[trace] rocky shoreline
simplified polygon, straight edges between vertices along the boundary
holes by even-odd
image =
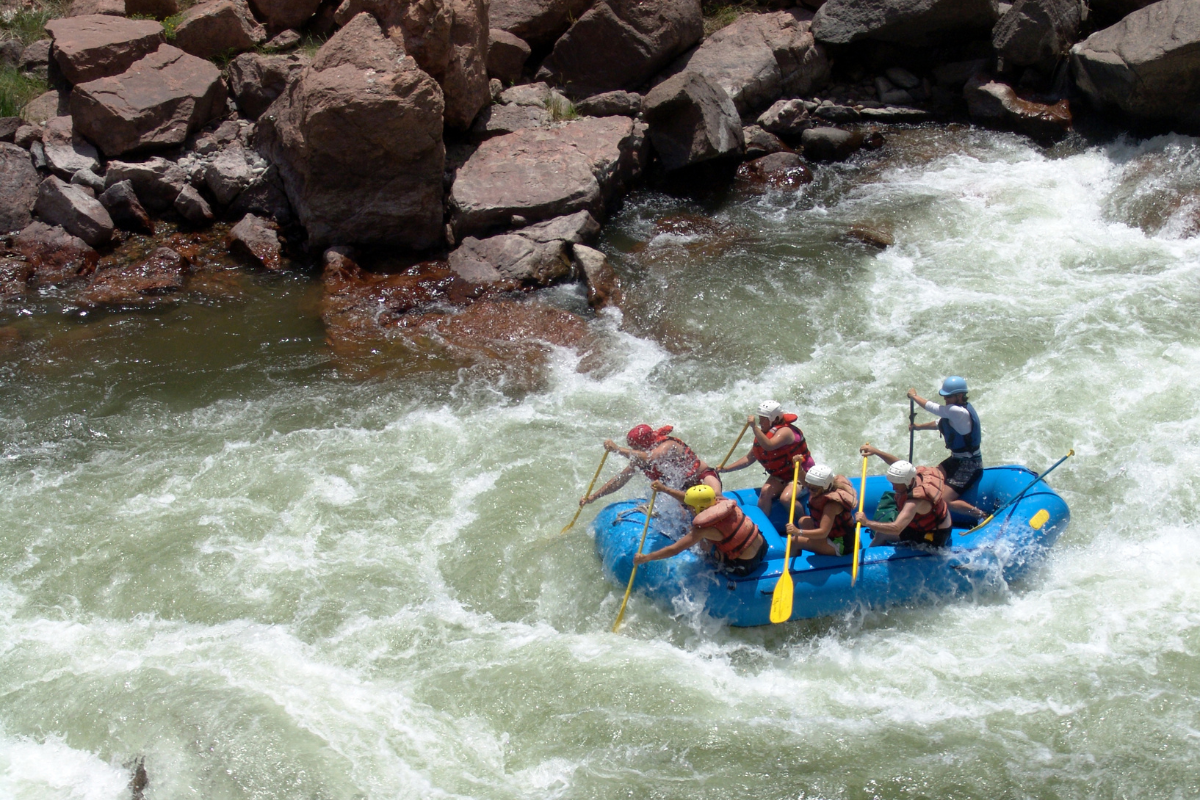
[[[0,298],[15,303],[53,286],[81,309],[139,310],[177,301],[199,264],[196,235],[210,229],[248,269],[322,269],[325,329],[334,344],[369,341],[401,328],[454,328],[459,335],[579,343],[587,334],[565,313],[532,312],[513,301],[523,293],[564,282],[583,283],[593,308],[622,302],[615,273],[595,244],[606,216],[629,190],[648,181],[675,187],[734,183],[745,191],[796,191],[812,179],[812,166],[885,146],[890,126],[967,121],[1053,143],[1092,118],[1137,132],[1200,131],[1200,4],[1187,0],[1016,0],[807,0],[793,7],[754,5],[719,27],[695,0],[206,0],[181,10],[176,0],[75,0],[69,15],[46,24],[47,39],[0,51],[11,67],[44,75],[51,88],[15,118],[0,119],[0,197]],[[407,262],[392,274],[368,270],[380,252]],[[889,240],[866,231],[849,236],[885,248]]]

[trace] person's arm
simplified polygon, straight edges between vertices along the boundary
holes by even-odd
[[[651,484],[651,488],[661,493],[667,494],[681,503],[685,502],[686,492],[672,489],[660,481],[655,480]]]
[[[864,444],[859,451],[861,456],[866,457],[873,455],[880,457],[888,466],[901,459],[898,457],[880,450],[868,444]]]
[[[919,395],[914,388],[910,388],[907,393],[907,397],[912,400],[918,405],[924,408],[926,407],[928,401]]]
[[[816,538],[827,538],[831,532],[834,520],[843,510],[840,504],[833,502],[827,504],[825,512],[820,523],[816,528],[806,530],[802,528],[804,519],[811,519],[811,517],[805,517],[800,520],[801,525],[786,525],[786,531],[793,536],[810,536]]]
[[[899,513],[895,521],[888,523],[872,521],[862,512],[856,513],[855,521],[888,539],[896,539],[908,527],[918,512],[918,507],[922,505],[929,506],[928,501],[922,501],[915,503],[908,503]]]
[[[637,461],[648,462],[650,455],[648,452],[641,451],[630,448],[622,448],[612,440],[608,439],[603,444],[604,449],[610,452],[616,453],[633,461]]]
[[[623,487],[630,479],[634,473],[634,469],[632,465],[627,465],[623,470],[607,482],[593,494],[584,497],[580,502],[581,506],[587,505],[604,496],[612,493]]]
[[[699,529],[694,527],[689,533],[673,543],[656,551],[634,555],[634,564],[642,564],[649,561],[670,558],[697,544],[703,538]]]
[[[928,412],[940,418],[949,419],[952,426],[958,433],[965,435],[970,432],[971,426],[970,414],[965,407],[953,405],[943,405],[923,398],[917,394],[914,389],[910,389],[908,395],[912,400]],[[937,428],[937,423],[927,423],[911,426],[912,430],[929,430]]]
[[[757,461],[752,455],[748,454],[725,466],[717,468],[717,473],[723,473],[741,470]]]
[[[938,430],[938,423],[934,422],[927,422],[929,423],[911,424],[909,429],[915,431],[918,430]]]
[[[783,427],[773,436],[769,436],[758,426],[757,417],[750,417],[751,427],[756,441],[764,450],[772,451],[791,444],[795,442],[795,434],[790,427]]]

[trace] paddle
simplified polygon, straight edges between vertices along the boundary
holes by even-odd
[[[858,573],[860,553],[860,542],[861,522],[857,522],[854,537],[854,546],[852,566],[852,589],[856,583]],[[863,459],[858,512],[861,514],[863,512],[865,500],[865,485],[868,457],[864,455]]]
[[[635,561],[633,565],[627,588],[611,632],[616,633],[623,619],[627,603],[630,596],[638,565]],[[646,519],[641,538],[636,554],[640,554],[642,551],[652,516],[655,499],[657,494],[657,490],[652,490],[652,494],[650,500],[648,509],[646,513]]]
[[[609,451],[605,450],[595,473],[585,493],[584,498],[590,496],[595,483],[598,478],[607,458]],[[580,505],[572,519],[568,525],[562,529],[559,536],[565,535],[568,531],[574,525],[581,513],[583,506]]]
[[[737,438],[725,457],[717,468],[718,472],[723,468],[738,446],[750,424],[750,420],[747,420]]]
[[[913,462],[914,452],[914,438],[915,430],[913,426],[915,422],[915,401],[910,397],[910,413],[909,417],[910,427],[910,441],[908,455],[909,464]]]
[[[1075,450],[1071,449],[1066,456],[1060,459],[1050,468],[1040,475],[1011,500],[1003,506],[991,514],[971,529],[963,532],[959,535],[966,535],[979,529],[990,522],[994,517],[1005,509],[1015,504],[1027,492],[1035,485],[1040,482],[1060,465],[1073,455]]]
[[[791,535],[785,530],[786,541],[785,546],[785,556],[781,575],[773,592],[770,614],[770,623],[777,624],[788,620],[792,614],[794,589],[793,580],[790,574],[790,551]],[[788,525],[794,524],[794,517],[800,464],[797,460],[794,464],[794,473],[792,487],[792,493]]]

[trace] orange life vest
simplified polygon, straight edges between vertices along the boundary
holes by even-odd
[[[713,527],[723,535],[722,539],[713,543],[715,548],[729,560],[737,560],[760,536],[758,529],[752,521],[747,517],[733,500],[722,500],[697,516],[695,523],[702,527]],[[707,518],[711,512],[716,512],[715,518]]]
[[[692,478],[700,472],[702,463],[691,448],[676,437],[665,436],[654,447],[658,446],[664,441],[674,442],[679,446],[672,449],[668,455],[650,462],[638,462],[637,466],[649,481],[660,480],[672,489],[683,490]]]
[[[792,444],[768,451],[756,442],[752,447],[751,456],[762,464],[768,474],[779,479],[788,481],[792,479],[794,469],[792,459],[794,455],[801,455],[802,469],[812,459],[803,433],[800,429],[792,424],[798,417],[794,414],[782,414],[783,424],[773,426],[766,434],[769,439],[778,431],[785,427],[790,428],[796,437]]]
[[[948,514],[948,504],[940,497],[944,481],[941,472],[935,468],[922,466],[916,468],[918,473],[911,490],[906,487],[897,487],[895,494],[898,513],[902,510],[911,497],[914,502],[926,501],[932,504],[932,508],[929,512],[915,516],[909,526],[920,532],[931,533],[939,528],[939,524]]]
[[[834,518],[833,525],[829,534],[829,539],[852,535],[855,527],[854,512],[857,506],[857,495],[849,480],[843,476],[835,476],[833,484],[829,490],[823,493],[811,492],[809,506],[812,518],[819,525],[823,519],[825,506],[830,502],[835,502],[842,506],[842,511]]]

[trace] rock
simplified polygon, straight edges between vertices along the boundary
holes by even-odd
[[[503,83],[497,79],[493,78],[489,80],[489,92],[493,103],[499,102],[499,97],[503,90]]]
[[[847,237],[859,242],[882,250],[894,245],[894,238],[887,230],[861,225],[853,225],[846,233]]]
[[[912,46],[921,46],[990,30],[1000,15],[995,0],[828,0],[816,13],[811,28],[817,41],[833,44],[845,44],[864,39],[901,43]]]
[[[251,214],[246,214],[241,221],[230,230],[228,239],[230,251],[247,255],[258,264],[267,270],[277,272],[283,269],[281,258],[282,248],[277,232],[269,222]]]
[[[68,233],[61,227],[48,225],[43,222],[35,221],[21,231],[14,241],[14,248],[23,255],[33,270],[29,281],[35,286],[61,285],[93,273],[99,260],[99,254],[83,240]]]
[[[325,43],[312,63],[259,120],[258,137],[262,153],[277,166],[291,204],[308,231],[310,242],[320,245],[338,242],[394,244],[422,250],[441,243],[444,152],[442,95],[439,86],[384,34],[371,15],[359,15]]]
[[[1061,100],[1052,105],[1021,99],[1010,86],[980,74],[970,80],[963,90],[970,116],[975,121],[988,126],[1020,132],[1040,141],[1049,142],[1062,138],[1072,128],[1072,117],[1067,99]]]
[[[923,122],[933,118],[933,114],[924,109],[908,107],[886,106],[881,108],[863,108],[857,113],[860,119],[883,123],[910,123]]]
[[[276,167],[271,166],[264,173],[257,175],[247,187],[242,191],[228,208],[228,216],[236,217],[252,214],[272,220],[281,225],[289,224],[293,220],[294,216]]]
[[[161,20],[179,13],[179,5],[178,0],[125,0],[125,12],[127,16],[144,16],[156,18]]]
[[[599,234],[601,229],[599,224],[588,211],[581,211],[528,226],[518,231],[519,235],[536,242],[546,242],[561,240],[571,244],[576,244],[593,241]]]
[[[1188,131],[1200,131],[1200,4],[1186,0],[1162,0],[1127,16],[1115,25],[1095,33],[1071,49],[1071,66],[1077,85],[1092,104],[1101,109],[1117,109],[1140,120],[1164,124],[1177,124]]]
[[[33,165],[38,171],[44,171],[48,169],[44,148],[42,142],[39,141],[31,143],[29,151]]]
[[[132,65],[123,75],[100,79],[77,85],[71,95],[70,106],[77,130],[94,142],[108,158],[138,150],[182,144],[191,133],[224,111],[225,89],[220,72],[214,64],[167,45]]]
[[[105,15],[126,16],[125,0],[74,0],[71,4],[67,17],[73,17],[91,15]]]
[[[752,159],[780,152],[791,152],[787,145],[777,136],[756,125],[743,127],[743,138],[746,144],[745,153],[746,157]]]
[[[209,163],[204,173],[205,184],[212,193],[218,204],[225,206],[229,206],[254,179],[254,173],[242,147],[238,144],[225,149]]]
[[[1097,27],[1111,26],[1130,14],[1153,3],[1158,0],[1089,0],[1089,17]]]
[[[902,89],[911,90],[915,89],[921,85],[921,80],[915,75],[907,70],[897,67],[892,67],[885,70],[885,77],[894,85]]]
[[[699,0],[598,0],[555,44],[552,52],[537,73],[538,80],[547,80],[561,86],[572,96],[583,97],[614,90],[636,88],[697,42],[704,32]]]
[[[26,261],[10,258],[0,258],[0,302],[6,302],[20,299],[28,292],[28,283],[33,274],[33,269]]]
[[[137,196],[132,183],[126,179],[113,184],[99,194],[97,199],[108,211],[115,224],[123,229],[150,234],[154,234],[155,226]]]
[[[445,123],[453,129],[466,130],[490,98],[486,65],[489,27],[486,0],[424,0],[420,2],[397,2],[393,0],[346,0],[338,7],[335,17],[343,26],[363,10],[371,13],[391,38],[399,42],[403,52],[415,59],[417,66],[436,81],[443,91]]]
[[[146,308],[162,304],[183,289],[189,266],[187,260],[176,251],[168,247],[159,247],[146,259],[135,264],[98,270],[92,277],[90,284],[76,297],[77,303],[86,308],[116,307],[121,308]]]
[[[176,199],[187,181],[184,171],[175,163],[159,157],[155,157],[140,163],[110,162],[106,172],[106,187],[111,188],[118,183],[124,181],[130,182],[136,193],[137,198],[149,208],[158,211],[162,211],[173,208]]]
[[[90,170],[94,171],[99,169],[99,154],[93,146],[75,132],[71,117],[57,117],[47,123],[43,135],[44,151],[49,168],[52,172],[65,180],[70,180],[75,173],[81,170]]]
[[[13,143],[27,150],[34,143],[41,143],[43,135],[43,128],[37,125],[32,125],[22,122],[17,129],[13,139]]]
[[[40,184],[34,212],[46,223],[60,226],[72,235],[77,236],[94,248],[110,242],[114,227],[112,219],[105,208],[93,197],[80,187],[67,184],[55,176],[50,176]]]
[[[880,102],[886,105],[899,105],[903,106],[910,105],[914,102],[914,97],[908,91],[901,89],[893,89],[879,93],[878,97]]]
[[[808,113],[804,102],[800,100],[780,100],[775,103],[758,117],[757,121],[763,130],[780,137],[797,138],[806,130],[812,127],[814,123]]]
[[[737,172],[737,181],[742,187],[757,191],[764,191],[768,189],[784,191],[796,191],[804,185],[812,182],[814,176],[799,155],[789,152],[779,152],[758,158],[740,165]]]
[[[560,240],[545,242],[533,241],[517,233],[496,235],[482,240],[468,236],[449,256],[450,269],[466,282],[477,284],[510,283],[527,288],[547,286],[568,277],[572,271],[567,242]]]
[[[731,24],[713,33],[697,48],[677,61],[670,71],[677,73],[688,70],[702,74],[713,84],[725,90],[740,113],[745,114],[766,106],[782,96],[808,96],[828,82],[831,66],[823,48],[816,43],[810,31],[811,12],[799,9],[764,14],[744,14]]]
[[[21,63],[21,59],[25,49],[24,43],[17,39],[8,39],[0,43],[0,64],[14,68],[19,68]]]
[[[539,49],[548,48],[579,18],[592,6],[593,0],[491,0],[489,11],[489,22],[492,27],[511,33]]]
[[[574,245],[572,249],[572,262],[577,276],[585,280],[587,287],[587,298],[590,306],[597,309],[620,303],[622,298],[619,280],[614,270],[602,252],[584,245]]]
[[[489,43],[487,59],[487,71],[489,76],[511,84],[519,79],[525,63],[531,53],[530,46],[517,36],[500,29],[492,28],[489,32]]]
[[[987,60],[983,59],[972,60],[942,64],[934,68],[933,73],[935,79],[940,86],[959,89],[975,74],[987,68]]]
[[[174,45],[185,52],[202,59],[210,59],[219,55],[244,52],[253,49],[267,39],[266,30],[254,18],[245,0],[208,0],[190,8],[184,13],[175,30]]]
[[[279,31],[302,28],[316,12],[321,4],[321,0],[250,0],[250,7],[271,31]]]
[[[1019,67],[1033,67],[1049,74],[1077,39],[1082,19],[1080,0],[1016,0],[1011,8],[999,21],[993,30],[992,44],[1002,61],[1004,70]]]
[[[271,52],[281,52],[293,49],[301,43],[302,39],[300,33],[293,29],[287,29],[272,38],[263,46],[264,50]]]
[[[20,61],[20,67],[22,71],[34,73],[46,79],[51,49],[51,39],[43,39],[31,43],[23,50]]]
[[[309,62],[308,58],[298,54],[269,56],[256,53],[244,53],[231,61],[227,71],[229,90],[239,109],[249,119],[256,120],[300,73]]]
[[[575,104],[576,110],[581,114],[594,117],[615,116],[637,117],[641,113],[643,102],[642,96],[634,92],[614,91],[591,96],[582,100]]]
[[[131,66],[155,50],[165,42],[162,25],[156,21],[127,19],[122,16],[109,16],[99,14],[50,20],[45,27],[53,38],[52,54],[64,77],[73,85],[123,73]]]
[[[864,138],[863,134],[830,127],[819,127],[804,131],[801,138],[805,158],[816,161],[843,161],[855,152],[862,146]]]
[[[20,117],[0,117],[0,142],[14,143],[17,130],[24,124]]]
[[[31,214],[37,199],[40,178],[27,151],[13,144],[0,143],[0,234],[22,229],[29,225],[32,219]]]
[[[500,104],[545,108],[557,93],[544,82],[537,82],[510,87],[501,92],[499,99]]]
[[[815,116],[827,121],[837,123],[853,122],[860,119],[860,111],[853,106],[841,105],[828,100],[819,104],[811,113]]]
[[[615,194],[640,175],[646,159],[645,126],[623,117],[587,118],[549,129],[527,129],[491,139],[483,143],[458,171],[450,195],[451,220],[457,237],[485,233],[493,229],[509,227],[515,214],[532,223],[586,209],[598,218]]]
[[[203,227],[212,223],[215,217],[208,202],[203,198],[195,188],[189,184],[184,186],[174,201],[174,210],[189,224],[196,227]]]
[[[550,113],[545,109],[531,106],[499,105],[487,108],[479,115],[471,129],[472,135],[478,139],[485,139],[529,128],[542,128],[549,127],[552,121]]]
[[[744,149],[741,123],[736,109],[725,91],[698,73],[683,72],[661,83],[648,93],[644,102],[644,114],[649,127],[650,138],[665,168],[672,170],[713,159],[740,154]]]
[[[92,190],[94,194],[98,195],[105,190],[105,180],[90,169],[79,169],[70,179],[69,184],[83,186]]]
[[[70,116],[69,104],[70,92],[52,90],[41,95],[28,103],[22,111],[21,116],[25,121],[35,125],[44,125],[55,117]]]

